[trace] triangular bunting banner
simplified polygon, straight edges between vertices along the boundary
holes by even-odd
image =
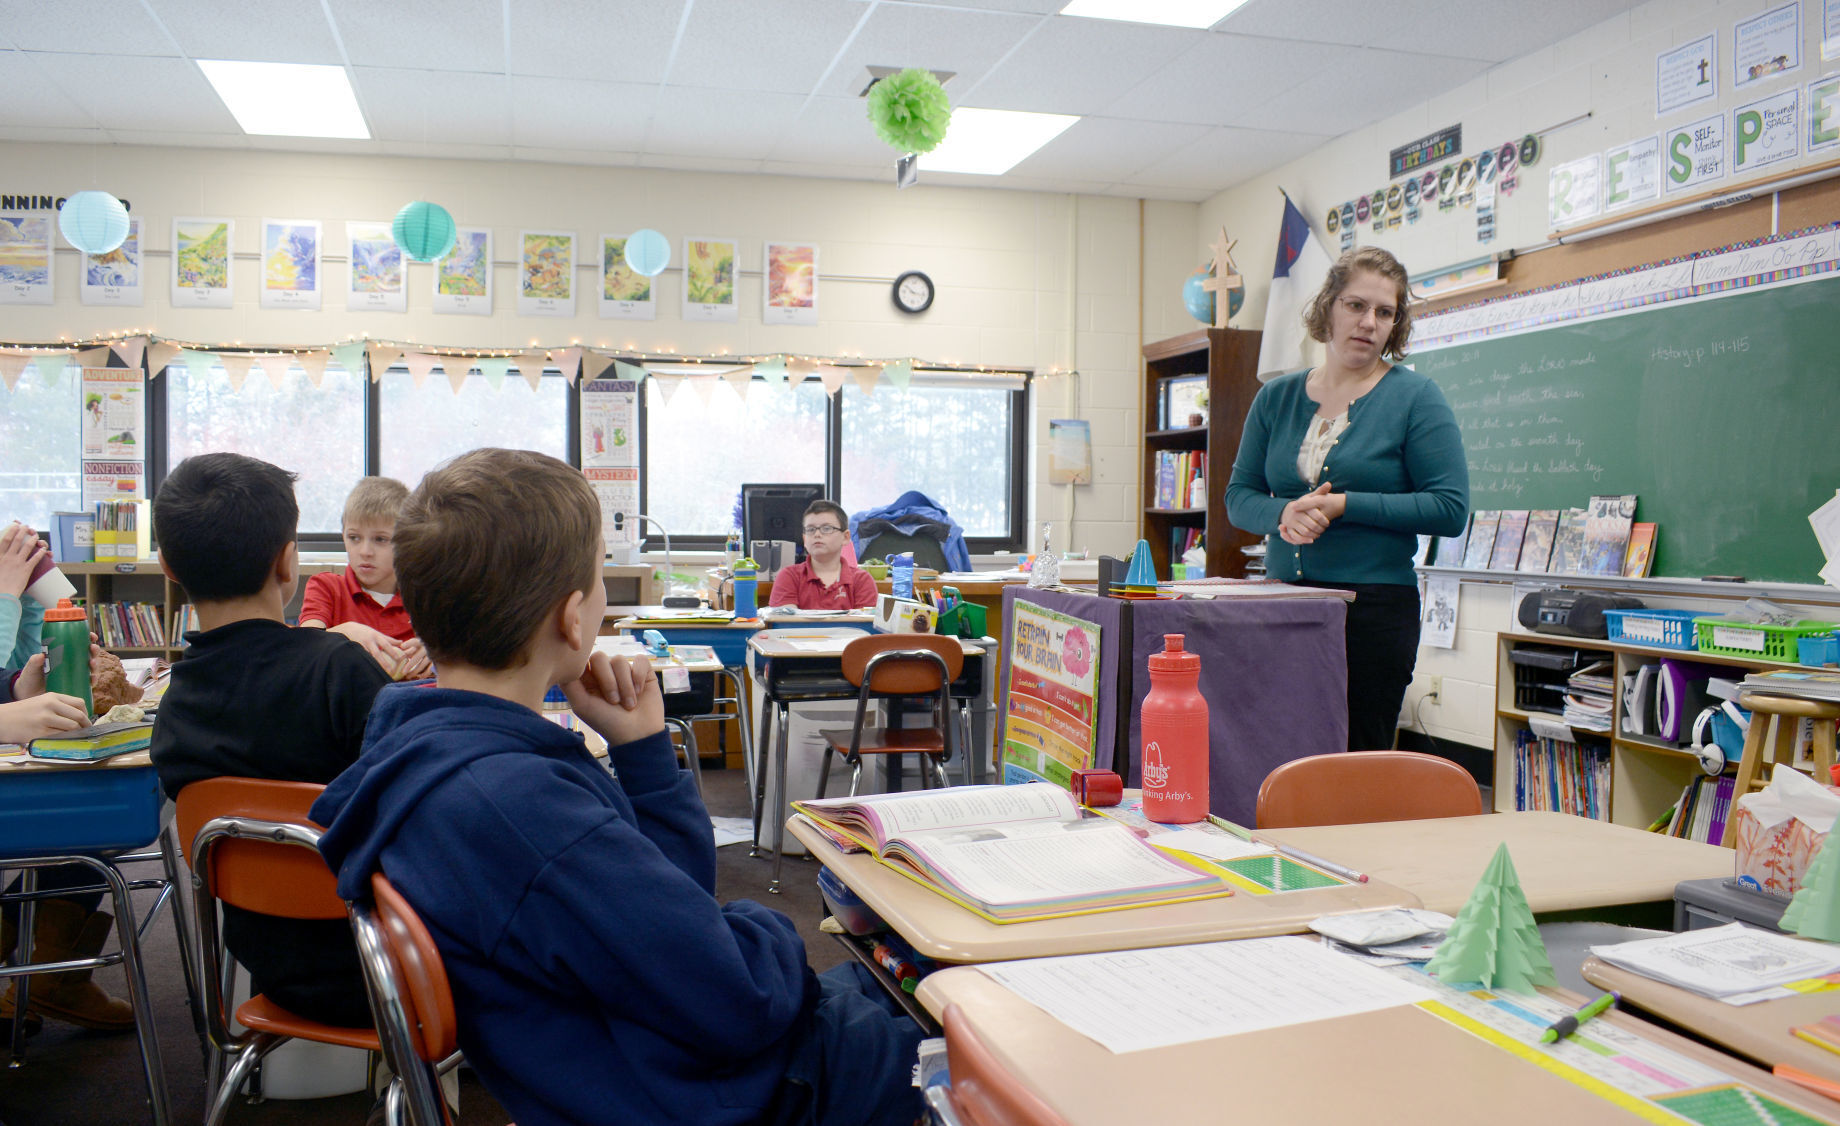
[[[662,402],[668,405],[685,380],[685,376],[678,374],[669,374],[653,373],[652,378],[654,383],[659,390]]]
[[[705,406],[709,404],[715,387],[720,377],[711,375],[699,375],[689,378],[689,382]]]
[[[441,357],[427,353],[410,351],[404,353],[402,361],[409,371],[415,387],[419,389],[423,386],[435,366],[441,362]]]
[[[272,388],[277,391],[281,390],[290,366],[289,359],[286,355],[259,356],[257,361],[265,374]]]
[[[215,353],[197,350],[183,350],[177,359],[183,364],[191,375],[201,378],[208,375],[212,367],[219,365],[219,357]]]
[[[450,357],[442,357],[442,367],[449,381],[451,389],[455,395],[460,393],[469,376],[473,361],[467,358]],[[502,384],[503,373],[501,372],[499,377]]]
[[[106,367],[112,350],[106,345],[81,350],[75,353],[79,367]]]
[[[352,375],[362,377],[364,370],[363,363],[366,351],[365,345],[359,341],[331,348],[328,353],[344,370]]]
[[[642,383],[650,373],[648,368],[623,361],[615,360],[616,377],[620,380],[625,380],[637,383]]]
[[[879,365],[865,365],[851,369],[851,373],[856,383],[865,395],[873,395],[874,389],[882,370]]]
[[[240,393],[248,376],[250,369],[256,362],[256,357],[248,353],[226,353],[218,355],[218,361],[226,373],[233,391]]]
[[[48,387],[53,386],[62,374],[71,359],[72,354],[68,352],[50,352],[36,354],[34,364],[38,371],[42,385]]]
[[[571,387],[575,384],[581,363],[583,349],[576,347],[571,347],[554,352],[553,361]]]
[[[521,353],[518,362],[519,371],[534,392],[539,389],[542,373],[548,362],[548,355],[543,349],[533,349]]]
[[[404,354],[402,349],[394,346],[374,343],[367,346],[371,380],[379,381],[384,373],[392,366],[401,360]]]
[[[133,368],[139,367],[148,341],[147,336],[133,336],[112,343],[110,347],[126,366]]]
[[[796,388],[798,384],[808,377],[816,373],[819,366],[813,361],[788,358],[785,362],[785,368],[789,385]]]
[[[317,389],[322,386],[324,373],[331,356],[327,350],[314,350],[295,354],[292,360],[298,365],[313,387]]]
[[[512,362],[512,357],[496,356],[492,357],[480,357],[474,362],[495,392],[501,389]]]
[[[755,364],[753,369],[755,374],[760,376],[771,384],[784,384],[787,377],[787,362],[784,356],[776,356],[760,361]]]
[[[833,396],[839,391],[848,373],[847,369],[832,365],[818,365],[817,374],[825,389],[827,394]]]
[[[598,379],[611,367],[617,362],[615,357],[590,350],[583,352],[582,363],[582,380],[587,381]]]
[[[0,352],[0,377],[9,392],[14,389],[26,366],[31,362],[30,357],[22,354],[9,352]]]
[[[183,351],[179,345],[163,341],[155,341],[149,344],[146,355],[149,377],[158,377],[168,365],[176,360]]]
[[[733,369],[725,373],[721,377],[741,398],[745,399],[753,379],[753,369],[750,365]]]
[[[903,390],[907,389],[911,381],[913,370],[912,360],[896,360],[883,365],[882,372],[884,378],[896,389]]]

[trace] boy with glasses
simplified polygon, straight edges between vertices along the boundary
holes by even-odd
[[[802,535],[807,557],[805,561],[782,569],[773,577],[770,606],[793,605],[800,609],[853,610],[874,605],[878,593],[873,578],[854,563],[843,558],[844,550],[849,543],[849,519],[843,508],[830,500],[816,500],[809,505],[803,515]]]

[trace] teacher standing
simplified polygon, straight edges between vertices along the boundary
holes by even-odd
[[[1259,391],[1248,415],[1226,493],[1227,516],[1236,527],[1267,536],[1266,572],[1275,579],[1353,592],[1345,624],[1350,750],[1389,749],[1394,743],[1399,711],[1415,665],[1419,634],[1419,598],[1413,561],[1419,534],[1454,536],[1464,531],[1468,508],[1467,462],[1455,417],[1435,382],[1395,362],[1406,355],[1411,318],[1406,270],[1388,251],[1370,247],[1343,253],[1304,312],[1305,328],[1325,349],[1325,360],[1315,368],[1278,376]]]

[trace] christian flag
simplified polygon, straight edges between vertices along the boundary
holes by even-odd
[[[1273,279],[1268,296],[1258,368],[1261,383],[1308,365],[1304,353],[1307,337],[1302,320],[1305,307],[1320,287],[1331,262],[1302,214],[1286,195]]]

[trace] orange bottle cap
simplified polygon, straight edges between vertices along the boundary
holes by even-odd
[[[56,607],[45,611],[43,616],[45,621],[81,621],[86,620],[86,612],[84,608],[73,605],[69,598],[60,598]]]
[[[1165,649],[1158,653],[1149,654],[1147,661],[1150,671],[1165,672],[1191,672],[1199,669],[1200,661],[1198,655],[1185,650],[1185,639],[1184,634],[1164,634]]]

